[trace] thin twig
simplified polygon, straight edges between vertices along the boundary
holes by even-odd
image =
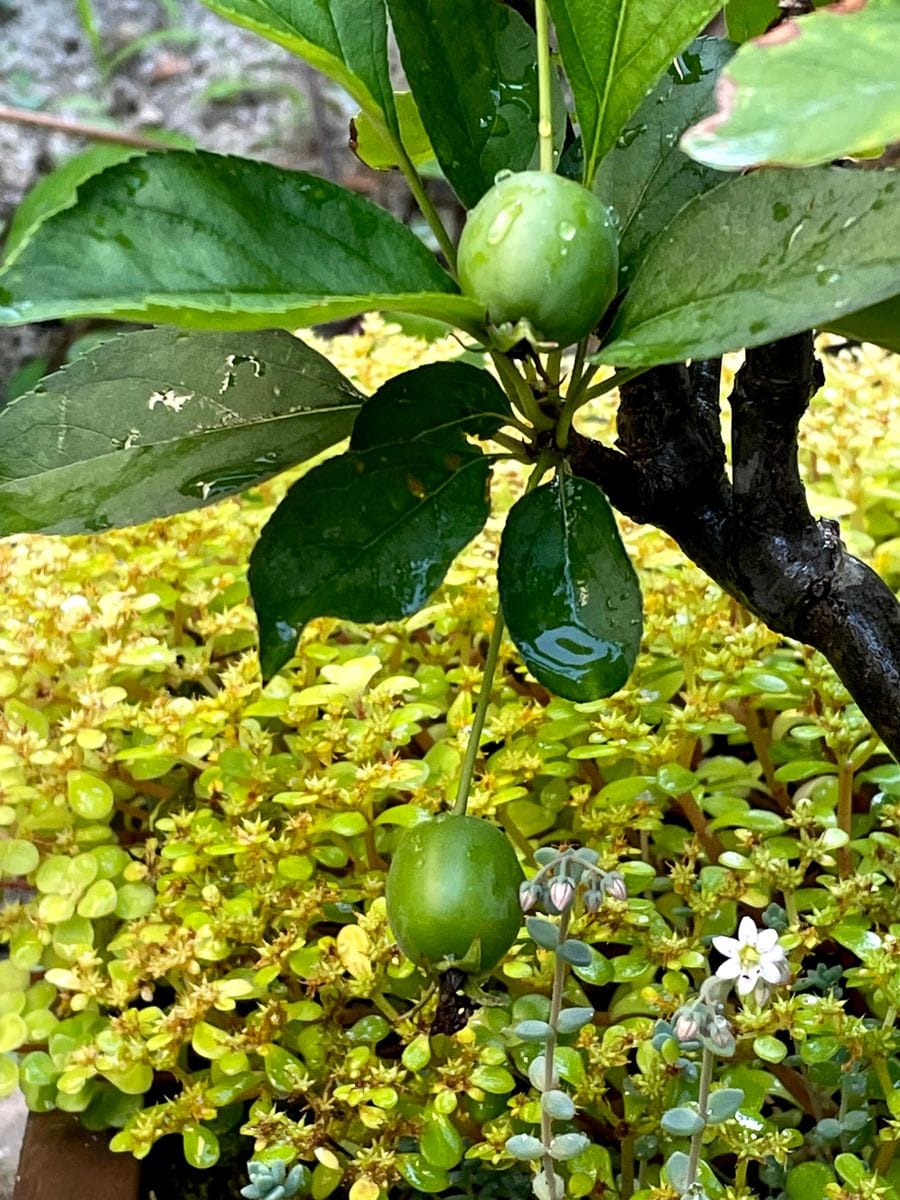
[[[133,147],[139,149],[165,149],[168,145],[164,140],[148,137],[140,134],[91,125],[45,113],[40,113],[8,106],[0,105],[0,121],[43,128],[66,134],[70,136]]]

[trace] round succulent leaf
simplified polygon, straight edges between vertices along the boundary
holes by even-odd
[[[594,1008],[584,1007],[573,1007],[561,1011],[557,1021],[557,1029],[560,1034],[567,1035],[576,1033],[593,1020],[595,1013]]]
[[[570,1120],[574,1117],[576,1109],[572,1098],[566,1093],[558,1089],[550,1089],[542,1094],[540,1103],[542,1110],[555,1120]]]
[[[508,1139],[505,1145],[506,1150],[512,1157],[524,1161],[540,1159],[544,1151],[543,1144],[538,1138],[527,1134],[521,1133],[512,1136]]]
[[[684,1106],[677,1106],[666,1111],[663,1115],[660,1122],[663,1129],[672,1136],[679,1137],[690,1137],[704,1129],[706,1124],[703,1117],[695,1109]]]
[[[557,1160],[564,1161],[577,1157],[589,1146],[590,1142],[586,1135],[576,1132],[571,1132],[558,1135],[551,1140],[549,1150],[552,1157]]]
[[[525,1020],[517,1024],[512,1031],[515,1036],[527,1042],[545,1043],[553,1031],[552,1026],[546,1022],[538,1020]]]
[[[707,1106],[707,1122],[712,1125],[729,1119],[735,1115],[744,1099],[744,1092],[738,1088],[721,1088],[711,1093]]]

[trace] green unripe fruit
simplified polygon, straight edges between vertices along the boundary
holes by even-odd
[[[503,831],[478,817],[446,814],[412,827],[403,836],[391,862],[386,885],[387,916],[395,938],[406,956],[418,965],[465,959],[476,939],[480,939],[480,972],[492,969],[513,943],[522,921],[518,892],[524,876],[513,848]]]
[[[549,172],[530,171],[501,177],[469,213],[458,247],[458,270],[462,290],[485,304],[492,325],[527,319],[539,337],[566,346],[581,339],[595,327],[617,292],[618,240],[609,210],[598,197],[577,183]]]

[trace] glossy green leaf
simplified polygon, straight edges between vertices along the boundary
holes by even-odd
[[[625,683],[635,661],[641,638],[641,597],[637,577],[623,546],[609,504],[597,485],[576,477],[561,476],[521,498],[511,510],[502,536],[498,572],[501,607],[511,636],[536,679],[566,699],[585,701],[612,694]]]
[[[397,1168],[401,1176],[418,1191],[430,1194],[444,1191],[450,1184],[450,1178],[446,1170],[432,1165],[420,1154],[409,1154],[398,1157],[397,1162]]]
[[[686,202],[725,179],[723,174],[698,165],[679,148],[678,139],[690,123],[709,111],[716,80],[734,49],[724,40],[704,37],[696,40],[668,69],[625,126],[597,172],[594,190],[616,212],[619,228],[619,285],[626,288],[650,243]]]
[[[463,362],[445,362],[428,364],[392,378],[365,402],[355,422],[351,438],[351,450],[368,450],[374,447],[404,442],[438,442],[445,447],[468,448],[464,434],[487,439],[513,417],[508,400],[496,381],[487,371]]]
[[[31,531],[74,533],[136,523],[201,505],[246,488],[316,454],[347,436],[363,398],[327,359],[284,331],[263,331],[242,334],[190,333],[157,329],[118,336],[96,347],[0,412],[0,533]]]
[[[380,122],[372,118],[362,109],[351,124],[350,145],[361,161],[373,169],[387,170],[399,167],[401,156],[394,137]],[[400,142],[410,160],[417,167],[434,162],[435,154],[423,125],[412,92],[406,91],[395,93],[394,102],[398,117]]]
[[[185,1159],[190,1166],[200,1169],[208,1169],[215,1165],[219,1157],[219,1143],[215,1133],[205,1125],[199,1124],[187,1126],[183,1131],[182,1138]]]
[[[474,301],[454,295],[455,285],[422,242],[384,210],[328,181],[258,162],[206,153],[149,154],[114,166],[82,183],[76,204],[44,220],[0,277],[0,325],[96,314],[210,329],[293,328],[374,309],[409,311],[453,321],[477,321],[482,311]]]
[[[450,1120],[442,1114],[432,1113],[426,1116],[420,1139],[421,1154],[432,1166],[449,1170],[458,1164],[463,1155],[464,1149],[462,1138]]]
[[[384,0],[316,0],[312,3],[293,0],[202,0],[207,7],[222,16],[288,49],[343,87],[366,112],[377,116],[382,114],[390,125],[395,122],[387,49],[387,25]]]
[[[260,655],[264,676],[270,676],[291,657],[301,627],[313,617],[327,615],[358,621],[390,621],[417,611],[441,581],[453,558],[480,529],[488,515],[489,460],[478,450],[451,442],[448,448],[425,439],[414,442],[399,441],[341,455],[320,465],[294,484],[263,530],[251,556],[249,579],[260,627]]]
[[[827,1186],[835,1183],[835,1175],[830,1167],[820,1162],[803,1162],[792,1168],[788,1173],[785,1185],[785,1191],[789,1200],[808,1200],[812,1197],[825,1196]]]
[[[470,209],[492,185],[499,169],[522,170],[531,164],[537,143],[538,96],[535,34],[517,13],[493,0],[388,0],[392,24],[400,49],[402,60],[423,124],[444,173],[465,206]]]
[[[621,366],[641,366],[714,356],[726,351],[762,344],[811,327],[825,327],[845,313],[895,294],[900,261],[900,176],[893,172],[859,171],[825,167],[800,172],[772,169],[732,179],[689,202],[651,246],[616,317],[600,359]]]
[[[75,203],[78,187],[87,179],[113,165],[141,155],[144,151],[127,147],[99,143],[73,156],[59,167],[42,177],[26,195],[14,213],[7,232],[4,245],[5,262],[11,260],[22,245],[40,224],[55,213]]]
[[[810,166],[850,154],[875,151],[900,137],[900,72],[897,67],[900,38],[900,9],[895,0],[868,0],[864,4],[837,5],[784,24],[741,47],[725,71],[717,89],[718,110],[687,132],[681,142],[688,154],[709,166],[730,171],[763,164]]]
[[[114,805],[114,797],[112,789],[105,779],[83,771],[69,771],[67,779],[67,793],[69,806],[76,815],[91,821],[104,820],[112,813]]]
[[[782,1062],[788,1052],[784,1043],[774,1036],[764,1035],[755,1038],[753,1042],[753,1052],[764,1061],[774,1063]]]
[[[264,1059],[265,1070],[267,1078],[273,1087],[279,1091],[288,1094],[295,1092],[302,1087],[307,1079],[307,1072],[301,1060],[279,1045],[273,1044],[267,1048]]]
[[[0,841],[0,872],[9,875],[25,875],[36,869],[40,860],[40,852],[33,842],[18,838],[9,838]]]
[[[850,339],[877,344],[895,353],[900,353],[900,295],[895,295],[880,303],[860,310],[826,326],[828,330],[842,335]]]
[[[549,0],[562,59],[572,91],[583,144],[585,182],[590,184],[601,160],[612,147],[631,115],[670,62],[699,33],[720,6],[717,0],[681,0],[675,5],[666,0],[644,0],[638,5],[625,0]]]

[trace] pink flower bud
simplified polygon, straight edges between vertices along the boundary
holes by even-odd
[[[528,881],[520,885],[519,894],[520,905],[523,912],[527,912],[531,910],[537,902],[538,897],[536,891]]]
[[[607,895],[616,900],[623,901],[627,900],[627,888],[624,879],[617,873],[607,874],[605,888]]]
[[[677,1018],[674,1027],[674,1032],[679,1041],[685,1042],[694,1040],[697,1036],[699,1029],[698,1023],[690,1013],[682,1011]]]
[[[569,878],[555,880],[550,886],[549,893],[551,901],[556,908],[561,912],[565,910],[570,906],[575,894],[575,886]]]

